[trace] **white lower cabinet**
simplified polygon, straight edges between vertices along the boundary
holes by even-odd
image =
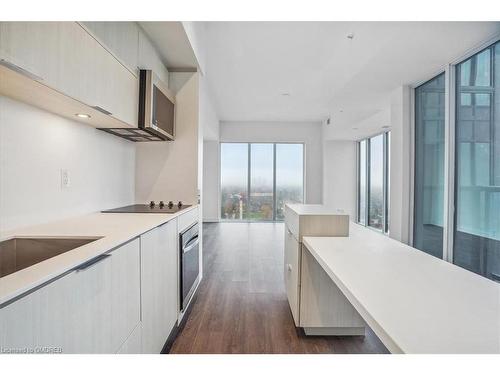
[[[142,325],[140,322],[134,329],[130,335],[127,339],[122,345],[117,353],[118,354],[142,354]]]
[[[141,236],[141,278],[142,292],[141,296],[142,308],[142,353],[160,353],[171,331],[177,323],[178,305],[178,270],[177,237],[177,220],[173,220],[146,233]]]
[[[52,351],[64,353],[116,353],[140,322],[140,264],[139,239],[136,239],[110,252],[107,256],[96,258],[96,262],[89,263],[52,282],[0,309],[0,340],[1,352],[39,352]]]
[[[285,234],[285,243],[284,266],[284,274],[286,291],[293,318],[296,326],[299,326],[299,311],[300,283],[300,256],[301,252],[300,245],[289,229],[286,227]]]
[[[363,335],[365,324],[361,317],[340,290],[304,246],[301,239],[305,236],[349,236],[349,217],[345,215],[339,215],[333,212],[327,207],[319,205],[312,205],[286,204],[285,209],[285,231],[284,272],[285,286],[288,300],[295,325],[304,329],[306,335]]]

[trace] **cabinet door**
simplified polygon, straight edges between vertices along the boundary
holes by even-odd
[[[16,65],[41,78],[42,82],[46,85],[89,106],[102,108],[116,118],[132,126],[137,126],[138,104],[138,78],[122,64],[79,24],[75,22],[0,22],[0,58]]]
[[[0,58],[14,64],[23,69],[39,77],[45,82],[53,82],[57,80],[59,63],[58,64],[61,30],[69,23],[59,22],[0,22]]]
[[[294,321],[297,327],[299,324],[299,302],[300,280],[300,255],[301,251],[300,246],[296,239],[285,224],[285,234],[284,271],[285,284],[287,295]]]
[[[83,22],[83,24],[95,38],[134,74],[137,76],[138,56],[138,49],[139,27],[135,22],[125,22],[93,21],[91,22]]]
[[[64,353],[115,353],[120,347],[140,321],[140,313],[139,240],[137,239],[112,251],[108,257],[100,257],[99,261],[79,270],[74,271],[52,282],[5,307],[0,310],[0,342],[3,348],[25,349],[32,352],[49,349]]]
[[[71,23],[71,29],[62,36],[60,61],[66,62],[66,66],[61,66],[62,72],[59,90],[77,99],[90,106],[99,107],[110,113],[114,117],[125,122],[130,125],[137,126],[138,104],[138,79],[110,53],[90,34],[79,23]],[[79,48],[75,49],[76,44]]]
[[[130,242],[111,252],[112,256],[110,257],[111,263],[111,321],[107,323],[111,324],[112,343],[112,347],[115,351],[122,345],[135,328],[140,322],[140,241],[138,238]]]
[[[117,353],[118,354],[142,354],[142,325],[138,324],[130,335],[122,345]]]
[[[111,264],[110,260],[106,259],[80,271],[74,271],[4,307],[0,311],[0,322],[1,326],[0,337],[2,348],[17,350],[25,350],[29,353],[35,353],[44,348],[52,348],[58,352],[65,353],[112,353],[110,323],[111,317],[109,273]]]
[[[176,220],[173,220],[141,236],[141,280],[142,318],[142,339],[143,353],[160,353],[172,329],[176,323],[178,311],[178,305],[177,290],[178,286],[177,225]]]

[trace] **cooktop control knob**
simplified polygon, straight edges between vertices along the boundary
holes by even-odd
[[[174,204],[173,201],[169,201],[168,203],[168,207],[171,208],[172,208]]]
[[[159,207],[162,208],[165,206],[164,202],[162,201],[159,202]]]
[[[183,204],[182,201],[179,201],[178,203],[178,207],[182,207]]]
[[[153,201],[151,201],[149,205],[151,208],[155,206],[155,202]]]

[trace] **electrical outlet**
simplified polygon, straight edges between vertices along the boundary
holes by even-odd
[[[61,187],[62,189],[66,189],[69,188],[71,183],[69,175],[69,171],[66,169],[61,169]]]

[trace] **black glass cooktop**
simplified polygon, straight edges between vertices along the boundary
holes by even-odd
[[[192,205],[181,205],[175,204],[171,206],[167,204],[163,205],[157,204],[153,205],[149,204],[137,204],[135,205],[126,206],[122,207],[108,210],[101,211],[104,213],[158,213],[169,214],[176,213],[185,209]]]

